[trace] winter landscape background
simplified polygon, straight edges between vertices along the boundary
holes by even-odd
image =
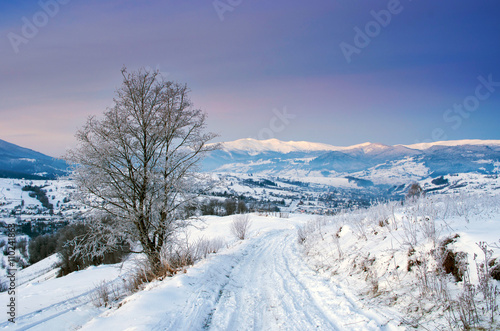
[[[19,329],[126,329],[132,326],[137,329],[297,329],[395,330],[417,327],[432,329],[464,328],[465,323],[494,329],[498,321],[499,234],[498,221],[500,216],[499,141],[452,141],[410,146],[389,146],[367,143],[350,147],[337,147],[317,143],[244,139],[226,143],[205,160],[203,168],[217,184],[210,193],[199,198],[198,219],[178,235],[179,251],[189,251],[194,265],[182,267],[177,275],[151,283],[137,291],[129,283],[137,270],[138,256],[130,256],[120,263],[91,267],[60,277],[60,258],[56,253],[30,266],[29,242],[39,236],[47,236],[80,218],[84,210],[70,198],[75,189],[70,179],[52,179],[68,169],[64,162],[6,143],[0,151],[2,165],[15,165],[17,178],[12,178],[11,167],[3,166],[10,178],[0,179],[0,195],[3,249],[6,253],[9,224],[16,224],[18,230],[16,252],[18,314],[15,326]],[[244,240],[240,241],[231,230],[232,224],[246,216],[250,226]],[[409,186],[419,184],[426,196],[408,198]],[[7,285],[8,254],[2,256],[3,284]],[[0,294],[4,303],[8,301],[7,291]],[[35,194],[33,187],[39,187],[45,194]],[[3,322],[2,327],[11,328],[11,323]]]
[[[0,307],[0,330],[500,330],[498,302],[500,274],[500,65],[500,2],[493,0],[475,2],[391,0],[382,1],[220,0],[200,1],[66,0],[0,1]]]

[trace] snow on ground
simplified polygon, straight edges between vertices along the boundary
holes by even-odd
[[[34,181],[29,181],[10,179],[0,179],[0,202],[5,204],[9,203],[13,203],[19,206],[23,200],[26,207],[31,206],[36,207],[41,206],[41,203],[35,198],[29,196],[29,192],[25,191],[22,191],[22,187],[23,187]]]
[[[328,185],[332,187],[339,188],[350,188],[354,189],[359,188],[355,183],[346,178],[342,177],[327,177],[321,176],[320,172],[311,172],[310,177],[298,177],[297,180],[303,180],[304,182],[317,184]]]
[[[455,254],[468,253],[463,262],[468,264],[471,284],[478,284],[477,266],[482,260],[482,252],[477,243],[485,240],[493,250],[493,258],[500,260],[499,238],[500,202],[498,191],[493,189],[480,195],[470,193],[438,195],[403,206],[398,202],[377,205],[369,209],[352,210],[333,217],[321,217],[309,215],[293,215],[289,218],[252,214],[249,238],[243,241],[238,240],[231,234],[230,227],[236,216],[219,217],[207,216],[195,221],[179,238],[192,243],[202,239],[217,239],[224,248],[173,277],[151,283],[145,289],[134,294],[126,293],[125,284],[135,270],[134,257],[120,264],[93,267],[56,279],[58,256],[50,257],[17,273],[16,303],[17,311],[16,326],[1,319],[0,329],[33,330],[271,330],[401,330],[417,325],[422,329],[445,330],[449,316],[440,293],[433,293],[439,281],[446,280],[446,292],[454,299],[463,290],[463,281],[454,281],[452,275],[435,278],[437,261],[433,252],[443,247]],[[95,306],[96,294],[102,284],[117,291],[120,298],[107,307]],[[5,292],[0,294],[0,306],[5,307],[11,297]],[[483,177],[460,177],[481,185]],[[488,326],[483,318],[478,325]]]
[[[378,165],[369,169],[351,174],[355,177],[372,181],[376,185],[384,184],[392,186],[409,183],[428,177],[429,173],[429,169],[422,163],[420,163],[413,157],[407,157],[400,160],[392,161],[387,164]]]
[[[107,266],[91,267],[85,270],[72,273],[64,277],[50,279],[39,283],[35,281],[19,287],[17,291],[17,307],[16,330],[68,330],[77,329],[81,323],[93,317],[99,310],[93,306],[92,294],[101,282],[114,283],[120,283],[120,266]],[[6,329],[13,328],[10,322],[3,322],[0,326]],[[6,295],[2,292],[2,303],[6,299]]]
[[[314,266],[324,275],[339,283],[347,284],[365,304],[385,309],[393,309],[399,313],[404,325],[424,330],[449,330],[452,324],[458,329],[464,326],[458,312],[460,307],[466,307],[466,312],[475,305],[480,316],[475,326],[498,330],[500,319],[500,311],[493,312],[497,324],[492,324],[485,313],[485,299],[480,288],[478,273],[485,258],[477,243],[486,242],[493,255],[487,260],[490,268],[500,268],[500,196],[489,194],[463,194],[437,195],[402,205],[398,202],[377,205],[371,208],[347,212],[331,218],[317,218],[301,229],[304,251],[310,264]],[[467,280],[474,286],[474,305],[467,305],[459,296],[464,294],[464,285]],[[500,285],[499,281],[490,278],[488,285],[493,288]],[[462,271],[461,280],[454,279]]]
[[[43,282],[50,279],[56,278],[59,271],[58,265],[60,261],[59,257],[56,255],[52,255],[27,268],[20,270],[17,274],[16,278],[17,286],[20,286],[26,284],[31,284]]]
[[[20,330],[137,330],[297,330],[397,330],[397,322],[385,312],[363,307],[349,289],[319,275],[305,263],[301,249],[297,241],[297,228],[310,220],[312,216],[295,216],[286,219],[270,216],[252,215],[249,239],[238,241],[231,234],[229,230],[233,217],[205,217],[187,232],[189,240],[196,240],[200,238],[223,238],[227,243],[227,247],[174,277],[151,283],[143,290],[127,297],[110,308],[95,308],[92,298],[97,286],[104,281],[119,287],[127,277],[133,266],[130,261],[122,264],[93,267],[59,278],[43,280],[43,265],[33,265],[42,275],[20,285],[17,290],[18,314],[16,328]],[[0,293],[0,302],[3,307],[8,299],[7,293]],[[0,329],[14,329],[11,324],[5,322],[0,325]],[[31,266],[22,272],[28,272]],[[45,261],[45,266],[51,261]]]
[[[460,192],[464,194],[480,194],[483,192],[489,192],[492,194],[498,194],[500,187],[500,176],[496,175],[490,175],[471,173],[462,173],[460,174],[455,174],[443,176],[444,180],[448,181],[449,184],[445,185],[432,183],[435,179],[430,178],[419,182],[423,189],[427,190],[429,189],[433,190],[437,188],[441,188],[437,191],[441,193],[452,194],[456,194]]]
[[[31,192],[22,190],[23,187],[28,186],[35,186],[42,187],[46,193],[49,202],[53,205],[55,214],[67,207],[71,191],[74,189],[70,180],[36,180],[10,179],[0,178],[0,220],[8,220],[8,215],[7,211],[11,211],[15,206],[19,206],[25,213],[29,209],[33,210],[42,207],[40,201],[30,195]]]

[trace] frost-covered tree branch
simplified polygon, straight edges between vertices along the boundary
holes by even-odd
[[[67,159],[75,165],[73,176],[79,189],[78,199],[93,210],[107,213],[120,223],[119,230],[140,243],[152,266],[160,264],[160,251],[169,239],[183,223],[182,211],[185,204],[190,202],[196,190],[191,189],[200,183],[195,174],[198,164],[206,153],[218,148],[218,144],[207,144],[216,136],[212,133],[205,133],[206,115],[200,109],[194,109],[188,96],[189,92],[187,86],[167,81],[156,71],[151,72],[143,69],[130,73],[122,69],[123,85],[116,93],[114,107],[106,111],[102,119],[90,117],[84,127],[75,134],[79,145],[67,154]]]

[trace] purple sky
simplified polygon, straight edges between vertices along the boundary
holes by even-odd
[[[208,112],[208,129],[221,135],[218,141],[228,141],[246,137],[312,141],[344,146],[368,141],[389,144],[408,144],[425,141],[459,139],[500,139],[500,2],[496,1],[347,1],[290,1],[236,0],[150,1],[43,0],[37,1],[6,1],[0,2],[0,139],[58,157],[74,144],[74,133],[90,115],[98,115],[113,104],[114,91],[121,85],[120,69],[124,64],[130,70],[146,67],[160,70],[171,80],[189,84],[195,106]]]

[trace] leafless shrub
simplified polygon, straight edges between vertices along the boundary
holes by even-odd
[[[389,219],[391,215],[391,203],[376,202],[368,209],[367,214],[367,222],[372,225],[377,225],[381,227],[385,227],[385,226],[389,225]]]
[[[419,223],[420,230],[424,238],[432,240],[435,246],[436,245],[438,238],[438,231],[436,227],[435,219],[429,216],[423,216]]]
[[[133,293],[143,289],[143,285],[155,279],[154,275],[150,274],[149,269],[148,271],[147,265],[143,264],[142,266],[140,262],[136,262],[135,268],[131,271],[129,276],[124,282],[124,287],[129,293]]]
[[[479,321],[478,311],[475,298],[477,292],[475,286],[470,282],[469,273],[467,272],[464,276],[464,281],[463,288],[462,292],[458,295],[457,299],[452,303],[452,312],[455,324],[459,325],[460,323],[464,330],[469,330],[473,327],[476,326]],[[454,313],[458,314],[458,318]]]
[[[231,224],[231,233],[237,238],[241,240],[243,240],[248,237],[247,236],[251,223],[250,218],[248,214],[241,214],[243,215],[238,215],[234,218],[232,223]]]
[[[108,307],[112,305],[116,301],[120,298],[120,291],[117,285],[109,284],[103,281],[97,285],[96,285],[95,289],[90,295],[91,299],[93,303],[96,307]]]
[[[410,247],[414,247],[421,240],[430,239],[436,247],[440,231],[436,225],[437,210],[434,208],[434,204],[432,200],[427,198],[421,198],[421,199],[414,201],[412,205],[406,208],[400,223],[403,231],[403,237],[404,243],[409,245]]]
[[[179,241],[174,244],[170,245],[162,251],[160,267],[152,268],[146,260],[142,259],[137,259],[135,267],[125,285],[127,290],[132,293],[142,289],[144,285],[155,280],[161,280],[166,277],[170,277],[180,272],[185,272],[187,267],[192,265],[199,260],[206,258],[209,254],[218,252],[226,244],[222,238],[207,239],[203,237],[191,244],[187,241]]]
[[[323,232],[322,228],[331,221],[326,217],[318,217],[313,220],[309,221],[304,225],[297,229],[298,239],[299,244],[303,244],[309,236],[310,237],[315,232],[323,241],[324,239]]]
[[[458,326],[465,330],[469,330],[475,327],[480,327],[480,324],[485,318],[488,325],[493,326],[495,322],[494,318],[498,311],[497,299],[499,294],[498,288],[491,283],[491,276],[489,268],[491,260],[492,252],[484,241],[477,244],[485,256],[483,262],[476,262],[476,269],[478,277],[478,285],[472,284],[470,280],[470,271],[468,267],[464,268],[463,279],[463,289],[454,300],[449,300],[450,306],[448,317],[450,325]],[[476,260],[476,256],[473,258]]]
[[[194,264],[196,260],[195,255],[194,249],[189,246],[185,247],[177,247],[171,251],[169,255],[163,257],[162,265],[168,266],[167,270],[173,270],[172,275],[183,269]],[[171,276],[171,274],[167,274],[166,276]]]
[[[333,241],[336,246],[338,254],[338,259],[341,260],[343,259],[343,253],[340,242],[340,232],[342,231],[342,227],[339,227],[339,228],[335,234],[333,236],[332,234]]]
[[[300,226],[297,230],[297,239],[299,244],[303,244],[306,241],[308,234],[306,227],[307,226]]]
[[[430,264],[430,257],[428,253],[421,252],[416,259],[417,263],[415,264],[416,276],[418,282],[418,286],[422,297],[424,297],[432,293],[431,281],[430,277],[432,277],[432,272],[429,272]]]
[[[495,314],[498,310],[497,299],[499,292],[498,287],[492,284],[491,279],[491,274],[489,269],[491,264],[493,252],[488,246],[487,242],[479,242],[477,244],[483,253],[484,257],[483,263],[476,263],[479,284],[478,285],[478,290],[482,293],[483,297],[483,302],[485,305],[485,313],[489,315],[490,323],[493,323]]]
[[[165,276],[170,276],[192,265],[199,260],[205,258],[212,253],[217,253],[219,249],[225,245],[223,238],[206,239],[202,237],[192,243],[188,242],[187,240],[183,242],[178,242],[172,245],[168,246],[168,248],[162,255],[162,268],[165,272]]]
[[[351,225],[354,233],[361,239],[368,240],[367,233],[367,225],[365,219],[365,218],[360,215],[357,216],[359,217],[354,217],[351,221]]]
[[[197,240],[193,245],[195,260],[206,258],[210,254],[217,253],[221,248],[225,246],[225,241],[220,237],[212,239],[207,239],[203,237]]]
[[[135,262],[135,267],[131,270],[130,275],[125,281],[124,287],[129,293],[133,293],[139,291],[143,289],[145,285],[155,280],[161,280],[166,277],[174,275],[177,271],[168,264],[163,262],[157,267],[153,268],[147,260],[138,258]]]
[[[381,227],[384,227],[389,224],[388,219],[381,219],[378,221],[378,225]]]
[[[415,218],[407,214],[402,217],[401,224],[400,224],[403,231],[403,236],[404,244],[408,245],[412,248],[416,246],[418,242],[418,225],[416,224],[416,220]]]
[[[360,266],[361,270],[366,274],[365,279],[370,285],[370,292],[372,295],[376,295],[378,293],[379,289],[379,281],[378,277],[377,272],[374,267],[375,262],[376,260],[375,258],[371,258],[368,256],[361,261]]]

